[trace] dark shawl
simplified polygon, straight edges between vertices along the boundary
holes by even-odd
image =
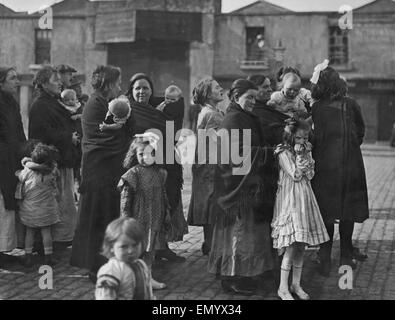
[[[108,101],[99,93],[93,93],[84,108],[82,118],[82,128],[83,132],[82,147],[83,158],[82,163],[82,182],[83,186],[88,184],[92,187],[100,187],[100,185],[112,185],[116,188],[120,178],[125,171],[123,168],[123,161],[129,147],[133,132],[132,131],[133,124],[131,119],[119,130],[101,132],[99,126],[104,120],[108,111]]]
[[[17,183],[17,179],[15,175],[16,170],[21,169],[20,161],[22,158],[22,153],[23,145],[26,140],[20,113],[20,108],[13,96],[0,90],[0,187],[5,203],[5,208],[8,210],[13,210],[16,208],[15,193]]]
[[[32,104],[29,119],[29,139],[37,139],[48,145],[54,145],[59,150],[60,156],[58,163],[60,168],[73,168],[78,157],[78,149],[72,144],[72,133],[75,132],[75,125],[70,116],[70,113],[64,107],[60,105],[56,97],[54,97],[42,90],[39,95]]]
[[[174,119],[150,105],[143,105],[135,101],[131,100],[132,114],[134,125],[134,134],[141,134],[150,129],[156,129],[161,132],[164,140],[163,146],[165,150],[166,137],[166,121],[174,121]],[[181,199],[181,191],[183,183],[182,166],[178,164],[175,157],[174,158],[175,164],[166,164],[162,166],[167,170],[168,174],[166,185],[166,190],[170,205],[173,209],[176,207]],[[163,151],[164,162],[166,159],[166,150]],[[174,148],[167,147],[173,153]],[[175,143],[174,138],[168,143]]]
[[[269,147],[263,135],[258,117],[251,113],[244,110],[235,103],[231,103],[220,128],[229,131],[232,129],[251,129],[251,170],[245,175],[233,175],[232,169],[238,165],[232,163],[229,165],[223,164],[219,165],[219,172],[220,178],[215,180],[215,191],[217,195],[219,205],[227,217],[228,221],[232,221],[238,215],[242,215],[245,211],[247,207],[253,207],[256,222],[270,222],[272,218],[277,184],[277,170],[274,159],[273,152],[273,148]],[[239,140],[242,144],[242,131],[239,131]],[[241,145],[240,150],[246,146]]]
[[[267,106],[265,102],[256,101],[255,108],[254,106],[253,112],[259,119],[264,136],[270,146],[275,146],[283,142],[283,133],[285,125],[285,120],[289,118],[288,116],[280,112],[269,106]]]
[[[369,217],[367,189],[364,165],[360,147],[363,141],[365,127],[360,106],[352,98],[345,98],[341,100],[333,101],[325,100],[317,102],[313,105],[312,112],[314,124],[314,143],[313,156],[316,162],[315,170],[316,174],[312,182],[313,187],[324,221],[333,223],[335,219],[347,220],[361,223]]]

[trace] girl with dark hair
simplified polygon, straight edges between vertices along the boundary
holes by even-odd
[[[203,226],[204,240],[202,247],[202,251],[204,255],[208,254],[211,248],[212,232],[212,227],[214,216],[214,204],[213,200],[214,190],[214,181],[216,169],[216,164],[209,164],[209,148],[206,147],[206,159],[200,159],[196,148],[195,163],[192,167],[192,193],[188,215],[188,224],[194,226]],[[223,90],[216,80],[210,78],[201,80],[193,91],[193,101],[196,105],[200,105],[202,109],[198,116],[196,128],[200,131],[208,132],[210,130],[213,134],[219,127],[224,117],[223,113],[218,108],[218,104],[224,99],[223,94]]]
[[[319,270],[324,275],[328,275],[331,268],[331,251],[333,242],[334,226],[335,220],[340,220],[339,228],[340,238],[341,265],[349,265],[355,269],[357,260],[362,261],[368,257],[352,245],[352,236],[355,222],[362,223],[369,217],[368,198],[364,165],[360,147],[365,133],[365,127],[360,107],[355,100],[346,96],[347,89],[346,84],[340,77],[338,73],[325,62],[316,67],[312,80],[312,96],[316,101],[312,108],[312,116],[314,124],[314,145],[313,154],[316,164],[316,175],[312,181],[312,185],[331,241],[321,245],[319,253]]]
[[[20,113],[20,108],[14,96],[17,92],[17,88],[19,84],[18,75],[15,68],[5,68],[1,67],[0,70],[0,262],[0,266],[5,261],[8,256],[2,253],[12,251],[16,246],[15,212],[16,206],[15,193],[17,182],[15,172],[22,167],[20,163],[23,146],[26,140]]]
[[[106,261],[100,254],[100,249],[106,227],[109,223],[119,216],[120,208],[120,196],[117,186],[121,176],[125,172],[122,163],[129,146],[132,135],[132,124],[129,119],[119,130],[100,131],[99,127],[108,112],[108,102],[117,97],[121,91],[121,69],[111,66],[99,66],[92,74],[92,87],[95,89],[83,111],[82,120],[83,137],[82,142],[82,179],[80,189],[79,215],[80,216],[72,251],[71,264],[78,267],[90,269],[90,279],[94,281],[98,270]]]
[[[39,140],[45,144],[55,146],[58,150],[60,154],[58,164],[60,176],[59,190],[60,194],[59,212],[60,222],[56,224],[52,227],[52,234],[55,247],[64,248],[70,245],[73,240],[78,217],[74,197],[74,175],[73,170],[78,154],[79,137],[74,123],[70,116],[70,114],[58,101],[61,87],[58,72],[52,66],[45,66],[37,72],[34,80],[39,92],[38,96],[33,102],[29,116],[29,139],[35,139]]]
[[[134,122],[134,134],[142,134],[151,129],[159,130],[162,134],[163,140],[162,142],[167,141],[166,136],[166,121],[174,121],[174,119],[162,112],[156,109],[154,102],[154,89],[152,80],[146,75],[142,73],[138,73],[131,78],[129,88],[126,95],[129,98],[132,110],[132,118]],[[156,251],[156,258],[177,262],[184,262],[186,258],[175,255],[177,254],[168,248],[168,242],[179,241],[183,240],[183,236],[188,233],[188,228],[184,217],[181,194],[183,182],[183,177],[182,166],[175,161],[174,163],[164,163],[163,168],[167,170],[166,191],[170,206],[172,227],[166,234],[167,242],[162,242],[161,243],[161,249]],[[162,148],[168,152],[174,152],[174,148]],[[166,154],[164,154],[162,159],[166,159]]]
[[[304,249],[306,245],[318,245],[330,240],[325,227],[310,182],[314,175],[314,161],[311,154],[312,145],[308,142],[310,127],[306,121],[289,119],[285,127],[283,143],[277,147],[276,152],[280,169],[277,193],[272,226],[273,247],[278,250],[280,254],[284,254],[281,266],[280,284],[277,295],[283,300],[294,300],[290,292],[295,293],[301,300],[308,300],[309,296],[302,288],[300,283],[302,274]],[[289,289],[288,279],[292,267],[292,284]]]
[[[238,79],[233,83],[229,93],[230,105],[219,129],[223,129],[218,143],[221,147],[218,154],[229,154],[230,163],[221,163],[222,158],[219,158],[218,173],[214,186],[218,209],[215,216],[213,237],[208,266],[210,274],[219,272],[222,277],[222,285],[224,290],[240,294],[252,294],[256,288],[251,278],[273,269],[274,264],[270,233],[270,222],[272,218],[274,204],[275,188],[270,182],[266,183],[266,177],[276,171],[272,149],[268,148],[260,129],[259,119],[251,112],[254,107],[257,91],[257,87],[250,81],[243,79]],[[222,143],[225,133],[230,137],[230,131],[238,131],[238,142]],[[232,159],[233,148],[240,152],[236,154],[247,154],[243,159],[243,166]],[[244,145],[244,134],[249,134],[251,143]],[[271,177],[267,181],[272,181]]]

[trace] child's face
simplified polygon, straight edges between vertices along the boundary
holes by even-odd
[[[146,146],[137,148],[137,159],[140,165],[145,166],[150,166],[154,164],[155,162],[155,150],[149,145]]]
[[[165,102],[169,103],[173,103],[178,101],[179,100],[181,96],[177,94],[172,93],[170,94],[166,94],[165,97]]]
[[[304,143],[308,142],[309,133],[307,131],[303,130],[297,130],[295,134],[295,144],[306,144]]]
[[[136,260],[140,257],[142,251],[142,247],[141,243],[138,243],[134,240],[130,238],[126,235],[121,235],[114,244],[112,250],[111,250],[114,255],[114,257],[118,260],[125,262],[132,262]]]
[[[296,81],[286,81],[284,84],[283,91],[285,96],[290,99],[293,99],[299,94],[301,86],[300,82]]]

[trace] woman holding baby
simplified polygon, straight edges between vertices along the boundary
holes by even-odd
[[[98,270],[105,262],[105,258],[100,255],[101,247],[106,226],[120,215],[120,196],[117,185],[124,171],[122,164],[132,136],[132,123],[130,119],[124,122],[121,127],[116,130],[100,130],[101,126],[107,117],[109,110],[108,103],[121,93],[121,69],[111,66],[100,66],[93,72],[92,85],[95,91],[91,96],[84,109],[82,119],[83,138],[82,143],[82,178],[80,190],[81,194],[79,206],[79,213],[80,217],[73,245],[71,264],[78,267],[90,269],[90,279],[94,281]]]

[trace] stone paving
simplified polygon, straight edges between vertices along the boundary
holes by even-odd
[[[338,271],[339,251],[338,233],[336,232],[333,254],[333,264],[330,277],[326,278],[319,275],[315,270],[315,250],[307,250],[305,258],[305,267],[301,284],[314,300],[328,300],[395,299],[395,150],[384,146],[364,145],[363,149],[369,192],[370,218],[362,225],[357,225],[354,234],[355,244],[369,255],[368,261],[359,264],[353,275],[353,290],[341,290],[338,283],[342,275]],[[259,289],[257,295],[249,297],[224,293],[221,288],[219,279],[206,272],[207,257],[202,255],[200,248],[202,243],[202,228],[190,226],[189,233],[182,242],[172,244],[171,248],[187,259],[185,263],[177,263],[159,262],[154,265],[154,277],[168,284],[168,289],[154,292],[160,300],[264,300],[276,299],[276,284],[278,280],[270,277],[259,281]],[[40,290],[39,281],[43,274],[39,274],[39,264],[30,270],[18,265],[4,266],[0,271],[0,300],[93,300],[94,285],[87,279],[86,271],[68,265],[71,249],[67,249],[62,256],[60,263],[53,268],[53,290]],[[190,171],[186,169],[183,196],[184,209],[187,210],[191,189]]]

